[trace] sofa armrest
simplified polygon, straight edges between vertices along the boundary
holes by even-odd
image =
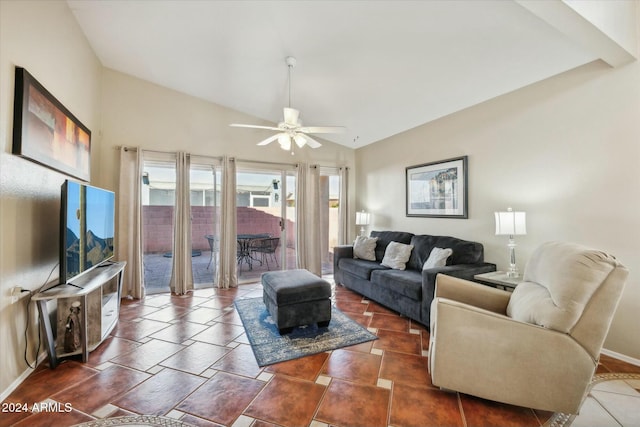
[[[504,315],[511,296],[511,292],[506,291],[466,280],[450,276],[443,274],[437,276],[436,282],[435,297],[441,297],[467,304]]]
[[[343,282],[342,277],[342,272],[339,268],[339,263],[340,259],[347,258],[353,258],[353,245],[338,245],[334,247],[333,265],[334,269],[334,280],[336,284],[340,284]]]

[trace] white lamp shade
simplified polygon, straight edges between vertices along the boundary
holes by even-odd
[[[526,212],[517,212],[509,210],[510,211],[495,212],[495,218],[496,228],[495,235],[526,235]]]
[[[291,146],[291,139],[289,135],[285,133],[282,133],[278,135],[278,141],[280,145],[283,150],[290,150]]]
[[[369,225],[370,223],[370,214],[366,212],[362,211],[363,212],[357,212],[356,215],[356,225]]]

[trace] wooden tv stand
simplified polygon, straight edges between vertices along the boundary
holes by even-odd
[[[117,324],[119,313],[123,273],[127,262],[107,262],[104,266],[99,266],[76,279],[70,284],[59,285],[33,295],[32,299],[37,302],[40,321],[45,337],[45,341],[51,369],[56,368],[61,358],[81,354],[83,362],[87,362],[89,352],[94,350],[109,334]],[[78,350],[71,352],[64,352],[64,336],[67,317],[74,302],[80,302],[80,337],[81,345]],[[54,329],[49,311],[49,303],[55,300],[57,307],[57,321]]]

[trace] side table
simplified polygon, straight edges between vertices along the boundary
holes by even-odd
[[[474,280],[480,283],[498,288],[509,291],[513,291],[520,282],[522,282],[522,277],[514,278],[507,277],[507,273],[502,271],[495,271],[493,272],[483,273],[474,275]]]

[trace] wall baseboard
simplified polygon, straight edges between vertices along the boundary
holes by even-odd
[[[610,350],[603,348],[601,351],[601,353],[608,356],[628,363],[636,366],[640,366],[640,359],[636,359]]]
[[[34,372],[34,369],[28,367],[16,380],[11,383],[11,385],[0,394],[0,402],[4,401],[30,374]],[[37,360],[36,367],[40,365],[47,357],[47,353],[41,353]]]

